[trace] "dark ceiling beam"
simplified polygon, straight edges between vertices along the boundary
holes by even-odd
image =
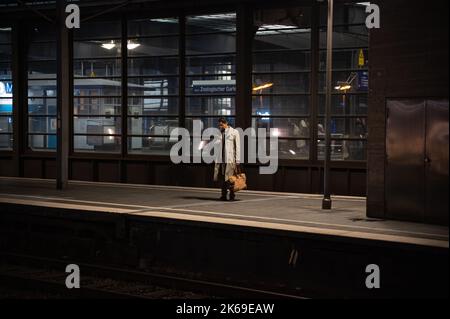
[[[133,1],[132,0],[128,0],[111,8],[109,8],[94,14],[87,17],[88,18],[81,19],[81,22],[85,22],[89,20],[93,19],[97,17],[113,11],[117,10],[126,6],[133,3]]]
[[[41,17],[51,23],[55,22],[49,17],[40,11],[28,5],[21,0],[16,0],[19,5],[31,11],[37,15]]]

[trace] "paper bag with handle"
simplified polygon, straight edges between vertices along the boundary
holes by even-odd
[[[234,192],[239,192],[237,191],[243,190],[247,188],[246,179],[247,181],[245,173],[243,173],[241,168],[239,164],[236,169],[234,175],[229,178],[229,182],[233,187]]]
[[[247,181],[246,176],[242,169],[241,165],[238,164],[235,169],[233,176],[232,176],[228,179],[228,183],[233,187],[234,192],[238,192],[239,191],[247,188],[246,179]],[[235,155],[237,153],[237,149],[238,145],[236,145],[236,140],[234,140]],[[238,162],[236,157],[236,159],[235,158],[237,164]]]

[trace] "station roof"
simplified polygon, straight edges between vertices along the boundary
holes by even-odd
[[[33,7],[38,7],[48,9],[52,8],[56,6],[57,0],[2,0],[0,3],[0,8],[10,8]],[[93,6],[99,6],[108,5],[121,4],[128,1],[123,0],[107,0],[109,1],[101,0],[67,0],[67,3],[75,3],[80,5]],[[134,3],[155,2],[160,0],[129,0],[128,2],[131,4]]]

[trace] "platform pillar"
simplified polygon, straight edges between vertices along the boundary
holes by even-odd
[[[56,183],[57,189],[63,189],[67,186],[69,165],[68,161],[70,138],[70,99],[72,95],[70,91],[70,50],[69,31],[65,25],[66,12],[65,14],[66,0],[57,1],[57,19],[56,26],[58,30],[57,41],[57,146],[56,159],[57,175]]]

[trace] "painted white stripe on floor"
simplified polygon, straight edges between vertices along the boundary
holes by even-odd
[[[70,180],[69,185],[101,186],[120,188],[143,189],[149,189],[163,191],[167,190],[186,191],[195,191],[205,193],[216,193],[221,190],[217,188],[186,187],[182,186],[154,185],[140,184],[118,183],[98,182],[82,181]],[[296,193],[288,192],[258,191],[254,190],[243,190],[238,193],[242,195],[267,196],[295,196],[304,199],[311,199],[322,200],[323,195],[319,194]],[[54,184],[56,180],[50,179],[27,178],[7,177],[0,177],[0,180],[10,180],[19,182],[23,181],[42,182],[49,184]],[[364,202],[366,201],[366,197],[349,196],[337,195],[333,195],[332,198],[338,201],[343,200],[347,201]]]
[[[200,203],[182,204],[177,205],[163,206],[163,207],[168,209],[171,208],[199,206],[206,206],[214,204],[226,205],[239,204],[241,203],[256,202],[272,200],[289,199],[298,199],[298,197],[292,196],[271,196],[273,197],[269,197],[257,199],[240,200],[232,201],[226,201],[212,200],[205,202]]]
[[[196,221],[205,223],[217,223],[237,226],[241,226],[274,230],[288,231],[332,236],[360,239],[379,241],[393,242],[423,246],[439,247],[448,249],[449,245],[448,241],[432,239],[408,237],[395,235],[372,233],[365,233],[357,231],[353,231],[334,229],[328,229],[296,225],[289,225],[255,221],[247,220],[239,220],[220,217],[208,217],[185,214],[154,211],[145,213],[145,216],[151,217],[192,221]],[[64,205],[54,203],[25,200],[16,200],[16,202],[20,202],[24,204],[33,205],[31,204],[47,207],[61,206],[76,209],[89,211],[93,210],[92,206],[88,206],[64,204]],[[0,202],[9,202],[5,199],[0,199]],[[128,213],[121,210],[117,213]],[[98,207],[98,209],[104,209],[104,207]]]
[[[13,195],[13,197],[19,197],[48,200],[65,201],[83,204],[92,204],[88,207],[96,207],[95,205],[100,205],[122,207],[139,208],[139,211],[129,210],[126,212],[134,214],[143,214],[161,210],[185,213],[191,213],[218,216],[238,217],[241,220],[248,218],[263,220],[270,222],[283,222],[283,226],[286,223],[297,223],[330,227],[343,227],[347,228],[371,231],[399,233],[412,236],[416,235],[421,236],[436,237],[441,238],[444,240],[448,240],[448,235],[444,235],[420,232],[416,232],[383,228],[361,226],[340,224],[335,223],[333,224],[329,223],[315,222],[308,221],[287,219],[272,217],[268,217],[249,215],[206,211],[202,210],[197,210],[178,208],[174,208],[170,206],[149,206],[137,205],[119,204],[106,202],[78,200],[55,198],[42,196],[22,195]],[[106,211],[113,208],[101,206],[96,206]],[[10,202],[6,199],[0,199],[0,202]],[[8,194],[0,194],[1,195],[10,195]]]

